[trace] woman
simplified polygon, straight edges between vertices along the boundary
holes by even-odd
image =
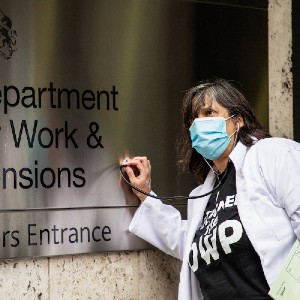
[[[179,212],[170,205],[165,205],[161,201],[138,193],[141,203],[130,225],[130,231],[151,243],[163,251],[183,261],[180,277],[179,298],[183,300],[196,299],[214,300],[221,299],[270,299],[268,293],[284,261],[296,239],[300,237],[300,145],[293,141],[280,138],[271,138],[267,131],[262,128],[245,98],[229,81],[219,79],[209,82],[203,82],[188,91],[184,98],[183,107],[183,115],[186,139],[182,149],[183,156],[181,160],[198,179],[201,184],[191,192],[190,196],[201,195],[211,190],[222,179],[223,185],[207,197],[188,200],[188,220],[182,220]],[[132,184],[147,192],[151,192],[151,168],[149,160],[144,156],[126,160],[126,171]],[[135,167],[139,170],[138,174],[134,171]]]

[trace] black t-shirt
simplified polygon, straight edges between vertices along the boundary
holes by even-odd
[[[229,162],[224,184],[216,191],[211,195],[207,206],[204,213],[203,225],[196,232],[192,245],[189,260],[190,265],[198,280],[205,300],[258,300],[272,299],[268,294],[269,288],[263,272],[259,257],[255,251],[244,229],[240,219],[235,201],[236,191],[236,182],[235,169],[233,163]]]

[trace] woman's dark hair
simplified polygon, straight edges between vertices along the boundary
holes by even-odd
[[[178,141],[179,159],[179,164],[182,165],[184,171],[188,171],[195,175],[198,183],[203,183],[209,171],[209,167],[200,154],[196,150],[192,148],[189,129],[194,119],[198,117],[199,110],[202,108],[206,100],[215,101],[220,105],[228,110],[230,116],[241,116],[244,122],[244,126],[240,128],[237,139],[246,146],[252,146],[254,137],[259,140],[270,136],[269,132],[261,125],[254,114],[253,109],[240,91],[229,81],[220,78],[201,82],[196,86],[190,89],[185,95],[183,99],[183,106],[182,110],[183,122],[183,127],[181,135]]]

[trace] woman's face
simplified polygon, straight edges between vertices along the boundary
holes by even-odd
[[[216,102],[215,100],[205,99],[205,103],[201,108],[198,113],[198,118],[215,117],[222,117],[226,119],[226,131],[228,136],[232,136],[232,137],[228,146],[224,153],[221,155],[221,159],[224,158],[228,157],[232,150],[234,146],[235,136],[235,132],[244,125],[243,118],[239,115],[233,117],[235,118],[228,118],[232,116],[230,115],[228,110]]]

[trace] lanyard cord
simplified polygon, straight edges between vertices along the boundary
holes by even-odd
[[[175,196],[163,197],[148,193],[140,189],[132,184],[125,176],[123,172],[123,167],[126,167],[126,165],[120,165],[120,173],[125,182],[133,189],[147,196],[165,201],[166,200],[171,201],[169,200],[186,199],[195,199],[202,198],[206,196],[211,194],[219,188],[220,188],[223,183],[224,183],[227,176],[227,167],[226,169],[223,176],[222,177],[219,181],[217,185],[210,191],[206,193],[196,196]]]

